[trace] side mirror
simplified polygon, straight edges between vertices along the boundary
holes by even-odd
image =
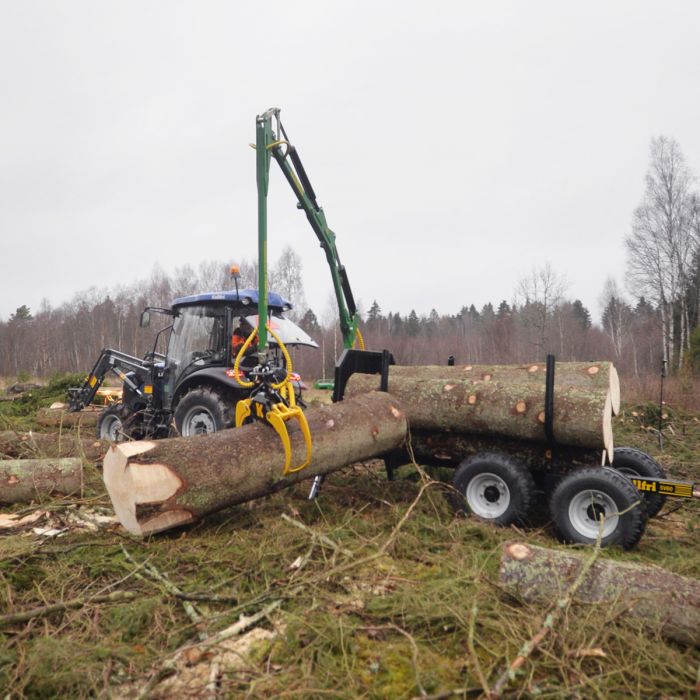
[[[150,326],[150,313],[148,310],[144,310],[141,315],[140,320],[140,327],[144,328]]]

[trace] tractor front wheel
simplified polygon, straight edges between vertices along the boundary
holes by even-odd
[[[99,439],[114,442],[122,442],[128,438],[124,431],[124,427],[125,407],[121,404],[114,404],[105,408],[101,413],[98,419],[96,432]]]
[[[179,435],[185,437],[216,432],[233,426],[233,405],[219,391],[211,387],[197,387],[187,392],[178,402],[174,412],[174,420],[176,429]]]

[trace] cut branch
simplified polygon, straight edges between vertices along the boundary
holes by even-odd
[[[44,617],[56,612],[72,609],[77,609],[91,604],[121,602],[136,599],[139,594],[128,591],[114,591],[108,594],[85,598],[80,598],[31,609],[21,612],[4,615],[0,616],[0,626],[4,626],[27,621],[39,617]]]

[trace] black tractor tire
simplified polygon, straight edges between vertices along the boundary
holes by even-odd
[[[455,510],[501,526],[521,523],[527,515],[534,500],[535,484],[528,467],[510,456],[498,453],[480,453],[465,460],[458,466],[453,478],[453,485],[458,494],[453,494]]]
[[[183,437],[220,431],[232,427],[234,422],[233,403],[222,390],[209,386],[199,386],[186,392],[177,403],[173,416],[177,433]]]
[[[665,479],[667,475],[659,463],[646,453],[638,449],[629,447],[614,448],[614,456],[612,468],[631,478],[636,476],[643,477]],[[666,495],[657,493],[643,492],[648,518],[654,518],[663,507],[666,501]]]
[[[645,502],[628,477],[606,466],[579,469],[563,477],[554,489],[550,501],[550,513],[561,541],[577,544],[594,544],[598,539],[602,515],[604,519],[601,546],[619,545],[625,549],[631,549],[638,543],[646,526],[647,518]]]
[[[114,442],[124,442],[128,437],[125,431],[124,423],[127,411],[125,407],[121,404],[112,404],[104,409],[99,416],[96,429],[96,434],[99,439]]]

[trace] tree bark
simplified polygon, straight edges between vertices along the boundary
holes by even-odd
[[[610,560],[595,562],[576,595],[575,600],[586,603],[603,604],[606,610],[618,602],[625,607],[629,615],[641,619],[651,628],[660,630],[664,636],[683,643],[700,646],[700,581],[675,574],[656,566]],[[505,589],[529,603],[550,603],[565,590],[575,578],[587,555],[512,542],[504,544],[498,580]]]
[[[29,502],[40,498],[57,494],[67,495],[80,492],[83,484],[82,460],[78,458],[62,458],[58,459],[41,459],[7,460],[0,461],[0,503],[14,503]]]
[[[209,513],[280,490],[302,480],[339,469],[349,464],[383,454],[403,444],[407,430],[405,414],[396,399],[388,394],[375,392],[329,406],[317,407],[306,412],[313,443],[313,456],[310,464],[301,471],[283,476],[284,455],[280,439],[271,427],[260,422],[203,436],[125,443],[111,446],[104,460],[104,479],[118,518],[129,532],[142,535],[151,534],[194,521]],[[301,432],[289,423],[294,465],[303,462],[305,450]]]
[[[403,366],[391,366],[389,372],[389,390],[406,408],[409,425],[418,430],[483,435],[541,442],[548,442],[545,430],[545,365],[534,363],[530,365]],[[613,455],[612,404],[610,388],[610,363],[558,363],[555,372],[553,430],[556,442],[561,445],[594,449],[605,449]],[[355,374],[348,381],[346,396],[353,396],[378,388],[378,376]]]
[[[56,457],[83,457],[90,460],[102,459],[105,454],[110,443],[96,439],[82,439],[77,437],[72,430],[68,433],[19,433],[12,431],[0,431],[0,458],[12,458],[16,459]]]

